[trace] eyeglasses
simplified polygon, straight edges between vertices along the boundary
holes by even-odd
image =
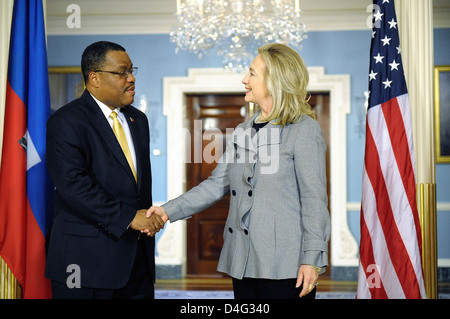
[[[95,72],[102,72],[109,73],[117,75],[122,78],[127,78],[129,74],[136,76],[138,72],[138,68],[137,67],[133,67],[128,70],[120,72],[116,71],[97,70],[93,71]]]

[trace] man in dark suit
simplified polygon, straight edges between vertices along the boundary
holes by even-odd
[[[83,53],[81,65],[86,88],[81,97],[62,107],[51,116],[47,123],[47,146],[46,159],[50,174],[55,186],[55,208],[53,224],[48,240],[48,250],[46,276],[52,279],[53,298],[153,298],[155,273],[154,250],[154,237],[140,236],[143,229],[151,229],[156,232],[163,224],[161,219],[150,219],[145,217],[146,210],[152,205],[152,188],[149,146],[149,129],[146,115],[130,105],[134,100],[136,70],[123,46],[102,40],[88,46]]]

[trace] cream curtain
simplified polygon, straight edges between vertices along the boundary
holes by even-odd
[[[6,82],[8,66],[9,45],[12,14],[14,0],[4,0],[0,2],[0,74],[1,72],[0,79],[0,145],[3,145],[3,131],[4,123],[5,101]],[[1,152],[0,154],[0,164],[1,162]]]
[[[434,64],[433,17],[433,0],[395,0],[399,28],[402,57],[410,101],[413,132],[416,170],[417,200],[422,232],[422,251],[425,287],[428,298],[433,299],[437,298],[437,242],[436,219],[436,192],[434,126],[434,98],[433,94]]]

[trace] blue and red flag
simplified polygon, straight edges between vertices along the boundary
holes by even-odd
[[[0,176],[0,254],[22,287],[22,297],[28,299],[51,298],[50,281],[44,277],[45,261],[45,238],[49,231],[53,208],[53,186],[49,177],[45,160],[46,122],[50,114],[50,101],[45,32],[42,0],[15,0],[12,20],[5,107],[4,130]]]
[[[422,266],[422,253],[421,232],[418,212],[416,204],[415,173],[415,162],[412,132],[412,125],[408,92],[403,70],[397,21],[394,4],[394,0],[374,0],[374,21],[370,57],[369,92],[368,108],[366,120],[366,140],[362,189],[360,259],[357,299],[385,299],[389,298],[400,299],[407,298],[415,299],[426,298]]]

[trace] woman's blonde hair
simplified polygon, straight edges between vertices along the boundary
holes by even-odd
[[[271,43],[263,46],[258,49],[258,53],[263,59],[266,65],[266,69],[264,77],[267,88],[273,99],[273,106],[271,112],[265,120],[272,121],[272,123],[283,126],[289,123],[294,123],[300,120],[301,116],[308,115],[315,119],[315,113],[308,103],[309,97],[307,91],[307,87],[309,80],[309,76],[307,68],[301,56],[293,49],[285,45],[277,43]]]

